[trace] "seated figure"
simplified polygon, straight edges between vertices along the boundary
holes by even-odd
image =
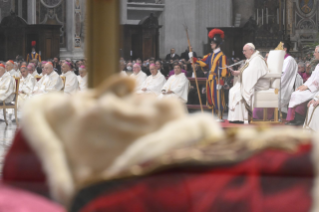
[[[188,99],[188,92],[189,82],[184,73],[181,72],[181,67],[179,63],[175,63],[174,66],[174,72],[175,74],[170,77],[164,85],[161,90],[162,92],[159,97],[160,99],[163,98],[171,98],[171,97],[180,99],[182,102],[187,103]]]
[[[21,69],[20,69],[22,77],[20,81],[19,90],[18,102],[18,106],[20,109],[26,99],[28,99],[31,95],[35,85],[37,84],[36,80],[27,70],[26,66],[21,66]]]
[[[144,82],[147,77],[147,76],[142,70],[141,72],[141,68],[140,64],[137,63],[133,65],[133,71],[131,75],[129,76],[134,79],[135,79],[136,85],[135,90],[138,91],[142,89],[142,86]]]
[[[79,89],[79,83],[77,77],[74,72],[73,69],[73,65],[70,63],[66,61],[65,61],[62,66],[62,76],[65,76],[66,80],[65,82],[64,93],[68,94],[72,94],[78,91]]]
[[[137,93],[152,93],[158,95],[161,93],[161,90],[166,81],[166,80],[162,73],[156,68],[155,64],[150,64],[150,69],[151,75],[147,77],[143,84],[141,85],[142,89]]]
[[[316,66],[315,70],[307,81],[301,86],[297,88],[295,92],[292,93],[288,108],[288,112],[286,120],[288,121],[286,125],[303,125],[304,123],[305,118],[307,109],[307,105],[309,101],[313,99],[315,95],[319,90],[319,65]],[[317,46],[315,50],[314,55],[317,60],[319,59],[319,46]]]
[[[10,73],[5,70],[5,66],[2,64],[0,64],[0,101],[1,105],[3,103],[1,102],[10,103],[14,100],[16,88],[16,83],[14,79],[10,74]]]
[[[48,62],[44,67],[43,71],[44,71],[46,75],[43,77],[41,79],[36,86],[35,87],[33,93],[33,95],[40,94],[42,94],[55,91],[59,91],[63,88],[63,84],[62,80],[59,75],[55,72],[53,68],[53,64],[50,62]],[[42,80],[41,85],[40,82],[41,80]]]
[[[260,79],[268,73],[268,69],[265,60],[255,48],[254,44],[248,43],[243,48],[243,53],[247,59],[244,64],[242,68],[238,71],[232,71],[232,74],[236,77],[234,85],[229,92],[229,107],[228,120],[231,122],[243,122],[248,124],[252,118],[252,107],[254,95],[255,91],[262,90],[266,90],[270,88],[270,79]]]
[[[87,83],[88,85],[88,78],[86,68],[83,64],[82,66],[80,66],[79,70],[79,74],[80,76],[78,77],[79,83],[79,87],[81,92],[82,91],[87,90],[88,86]]]
[[[319,102],[319,91],[311,101],[310,101],[307,106],[308,106],[308,110],[306,118],[304,125],[305,130],[306,129],[309,129],[313,131],[319,131],[319,112],[318,108]]]

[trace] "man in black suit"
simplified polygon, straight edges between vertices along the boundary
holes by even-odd
[[[180,56],[179,55],[175,53],[175,49],[173,47],[170,51],[170,54],[167,54],[166,59],[165,57],[166,61],[172,60],[171,59],[175,60],[179,60],[180,58]]]

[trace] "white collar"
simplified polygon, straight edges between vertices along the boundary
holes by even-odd
[[[215,49],[214,52],[215,54],[221,51],[221,49],[219,48]]]

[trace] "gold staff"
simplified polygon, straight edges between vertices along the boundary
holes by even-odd
[[[200,104],[201,112],[203,112],[203,108],[202,101],[199,88],[198,83],[197,76],[196,72],[195,65],[193,58],[193,57],[191,58],[192,62],[191,60],[193,71],[194,73],[196,86],[199,100]],[[185,27],[186,34],[188,42],[189,50],[189,52],[192,52],[192,47],[190,41],[187,27]]]

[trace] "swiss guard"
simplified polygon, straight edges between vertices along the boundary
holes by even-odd
[[[31,54],[30,52],[27,56],[26,61],[27,62],[29,63],[31,60],[36,59],[39,61],[37,62],[41,62],[41,56],[37,53],[35,49],[36,43],[36,41],[32,41],[31,43],[32,49]]]
[[[220,109],[221,115],[222,116],[224,110],[227,110],[225,100],[224,91],[220,88],[224,83],[224,79],[227,75],[227,69],[225,68],[221,69],[222,67],[226,67],[226,57],[222,51],[221,52],[220,46],[223,42],[224,36],[224,32],[219,29],[214,29],[209,32],[208,37],[209,37],[212,50],[212,52],[204,56],[202,60],[198,60],[195,58],[192,60],[202,67],[208,67],[209,71],[207,77],[208,79],[206,84],[207,106],[214,111],[213,112],[217,114]],[[220,87],[219,85],[220,93],[217,88],[218,76],[218,70],[220,73]],[[189,55],[190,59],[192,56],[192,52]],[[219,93],[222,96],[219,99]],[[221,118],[223,117],[218,117]],[[220,108],[219,107],[220,104]]]

